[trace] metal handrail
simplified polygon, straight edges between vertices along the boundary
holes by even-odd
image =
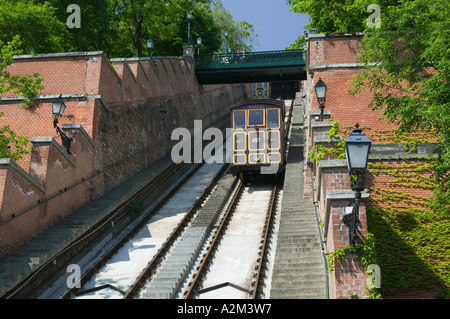
[[[284,63],[295,63],[304,62],[304,50],[279,50],[277,51],[273,51],[247,52],[219,54],[207,55],[199,55],[194,58],[197,68],[219,67],[242,66],[246,64],[252,65],[257,64]]]
[[[325,268],[325,273],[326,293],[326,298],[329,299],[329,287],[328,272],[328,268],[327,259],[325,255],[322,234],[319,223],[319,219],[316,202],[315,199],[315,194],[314,185],[313,172],[312,168],[310,168],[311,172],[310,171],[311,178],[312,196],[314,208],[316,216],[316,220],[318,228],[323,257]]]

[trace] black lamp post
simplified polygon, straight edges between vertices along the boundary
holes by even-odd
[[[319,81],[316,83],[315,88],[316,95],[321,111],[320,121],[321,120],[322,122],[323,118],[323,110],[325,106],[324,104],[326,99],[326,93],[327,87],[325,83],[319,77]]]
[[[149,38],[146,42],[147,49],[149,54],[150,57],[152,52],[152,51],[154,47],[154,40],[151,38]]]
[[[345,143],[345,152],[351,183],[352,190],[355,192],[355,204],[351,213],[344,216],[342,220],[345,225],[349,228],[349,236],[350,244],[354,246],[355,242],[354,240],[356,233],[356,224],[359,219],[359,208],[361,196],[361,193],[364,189],[364,184],[366,177],[368,159],[371,146],[371,142],[359,127],[359,124],[357,123],[354,130]]]
[[[54,117],[53,124],[53,125],[57,132],[61,137],[63,146],[65,147],[69,155],[70,153],[71,155],[70,149],[70,145],[73,140],[72,138],[66,136],[62,130],[58,127],[58,118],[62,116],[64,112],[66,107],[63,100],[62,95],[59,96],[59,97],[52,101],[52,109]]]
[[[153,60],[152,57],[152,52],[154,48],[155,44],[154,45],[154,40],[151,38],[149,38],[146,42],[147,49],[149,53],[150,60],[151,60],[155,68],[157,65],[157,60]]]
[[[198,54],[199,56],[200,54],[200,47],[202,43],[202,39],[200,38],[201,37],[197,38]]]
[[[187,14],[188,24],[188,39],[187,44],[189,45],[193,45],[192,34],[191,36],[190,27],[190,23],[192,18],[192,14],[190,13]]]
[[[229,53],[228,52],[228,48],[227,41],[228,33],[226,30],[224,34],[225,38],[225,44],[224,42],[225,46],[225,54]]]

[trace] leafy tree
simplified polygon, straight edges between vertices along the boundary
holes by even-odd
[[[29,105],[33,104],[34,100],[34,97],[39,89],[43,89],[41,83],[42,79],[36,73],[32,76],[24,76],[12,75],[7,71],[7,67],[13,63],[12,58],[14,54],[21,53],[17,48],[21,46],[21,42],[18,36],[15,36],[12,41],[5,45],[0,41],[0,94],[11,92],[25,96],[25,103]],[[19,136],[11,130],[10,125],[5,125],[0,128],[0,158],[10,158],[14,160],[21,159],[23,154],[27,154],[31,152],[31,146],[29,142],[29,138],[25,136]],[[3,116],[3,112],[0,112],[0,117]]]
[[[133,1],[117,0],[112,0],[114,16],[114,22],[118,31],[118,40],[113,54],[117,56],[143,56],[148,55],[146,47],[146,40],[152,37],[155,43],[154,55],[180,55],[182,51],[182,46],[187,43],[188,20],[187,14],[192,13],[191,26],[191,32],[194,42],[198,37],[202,37],[202,53],[212,53],[220,47],[220,32],[218,24],[214,21],[208,0],[199,1],[189,0],[137,0]]]
[[[73,0],[0,0],[0,41],[9,42],[16,34],[22,38],[21,48],[24,53],[49,53],[65,51],[86,51],[101,50],[111,57],[147,56],[146,40],[152,37],[155,43],[154,55],[181,55],[182,46],[187,43],[187,13],[192,13],[191,32],[195,44],[198,37],[202,38],[201,52],[207,54],[219,51],[223,42],[223,33],[226,29],[229,34],[229,43],[235,46],[243,46],[254,37],[253,26],[244,21],[234,21],[230,13],[222,7],[220,0],[102,0],[95,1],[87,0],[75,1],[80,8],[81,28],[69,28],[66,24],[68,17],[72,14],[66,10]]]
[[[294,50],[303,49],[306,42],[305,37],[305,35],[301,35],[291,44],[287,47],[286,46],[285,50]]]
[[[212,5],[214,19],[219,26],[221,33],[222,43],[225,43],[225,30],[228,34],[226,39],[227,45],[233,52],[235,48],[240,47],[246,47],[248,51],[252,51],[253,47],[253,43],[257,40],[257,36],[254,30],[253,25],[245,21],[239,21],[234,19],[232,15],[229,11],[225,9],[220,1],[215,1]],[[225,47],[221,45],[219,52],[225,53]]]
[[[201,52],[204,54],[211,54],[218,50],[221,44],[220,28],[214,19],[213,14],[210,8],[209,1],[198,2],[188,1],[179,1],[171,0],[172,5],[168,7],[168,12],[165,16],[175,22],[175,27],[172,35],[158,33],[161,28],[153,29],[153,33],[159,35],[157,46],[155,53],[157,54],[180,55],[182,46],[188,43],[188,21],[187,14],[191,12],[192,16],[190,23],[190,28],[193,44],[197,45],[196,39],[200,37],[202,39]]]
[[[114,30],[112,27],[112,18],[113,14],[110,0],[98,0],[94,1],[90,0],[36,0],[34,1],[42,6],[50,5],[54,10],[54,14],[60,23],[66,25],[68,17],[72,14],[66,10],[70,4],[76,4],[80,7],[80,11],[81,28],[69,28],[65,26],[63,41],[67,50],[74,51],[96,51],[98,50],[109,51],[109,42],[115,38]]]
[[[5,125],[2,127],[0,127],[0,158],[10,158],[14,160],[21,159],[23,154],[29,154],[31,151],[31,145],[29,142],[29,137],[25,136],[19,136],[15,133],[11,129],[9,125]],[[4,115],[0,112],[0,117]]]
[[[38,53],[59,52],[67,49],[63,40],[67,35],[65,25],[55,17],[55,9],[48,3],[36,4],[32,1],[22,0],[10,1],[12,0],[0,0],[0,40],[4,43],[12,41],[15,36],[19,35],[21,39],[20,48],[25,54],[34,53]]]
[[[360,32],[365,30],[367,18],[371,15],[367,11],[368,6],[372,4],[378,5],[382,11],[390,6],[396,5],[401,1],[397,0],[337,0],[333,1],[325,0],[285,0],[291,7],[291,11],[298,13],[308,13],[311,20],[307,27],[311,28],[315,27],[319,33],[348,32]]]
[[[122,53],[121,56],[129,56],[134,55],[139,57],[143,56],[145,42],[149,35],[149,29],[152,25],[156,25],[160,24],[163,32],[169,32],[172,26],[172,22],[166,25],[160,23],[163,11],[165,7],[161,0],[137,0],[133,1],[123,0],[112,0],[114,16],[115,28],[117,28],[119,35],[116,45],[116,51]],[[130,54],[132,49],[134,54]]]
[[[450,8],[447,0],[411,0],[405,1],[400,5],[389,7],[382,12],[382,22],[380,28],[368,29],[363,44],[363,50],[360,55],[361,60],[365,64],[365,68],[361,74],[354,77],[352,94],[357,94],[363,89],[369,89],[375,95],[370,107],[383,110],[385,118],[389,122],[399,124],[401,132],[413,132],[419,130],[435,130],[438,135],[438,163],[436,167],[436,173],[440,186],[437,195],[448,211],[449,206],[450,184],[450,91],[448,84],[450,80]]]
[[[11,42],[8,42],[6,46],[0,40],[0,94],[11,92],[18,95],[24,96],[24,102],[26,106],[32,106],[34,103],[34,98],[38,91],[42,89],[42,78],[36,73],[31,76],[10,75],[12,74],[6,68],[13,63],[13,55],[22,53],[20,47],[22,47],[22,43],[19,36],[16,35]]]

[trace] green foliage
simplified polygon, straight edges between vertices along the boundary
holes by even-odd
[[[418,195],[414,192],[405,195],[405,188],[428,190],[436,189],[436,182],[431,174],[436,164],[436,159],[430,158],[423,158],[421,162],[413,163],[406,162],[401,165],[392,165],[392,163],[369,163],[368,168],[372,175],[386,175],[385,187],[370,188],[372,206],[367,207],[368,230],[374,235],[375,241],[376,262],[381,268],[383,281],[382,282],[381,293],[395,296],[396,292],[407,291],[413,289],[436,289],[440,296],[449,297],[450,274],[450,211],[445,209],[435,209],[427,196]]]
[[[12,1],[8,0],[0,0],[0,41],[4,43],[11,42],[15,36],[19,35],[21,39],[18,49],[22,50],[24,54],[36,53],[59,52],[68,49],[63,40],[68,35],[64,23],[58,20],[55,15],[55,10],[47,1],[41,4],[37,4],[33,1],[21,0]]]
[[[225,30],[228,34],[227,41],[227,45],[233,52],[238,47],[246,47],[247,51],[251,51],[253,47],[252,43],[256,40],[257,37],[254,30],[253,25],[245,21],[235,20],[230,12],[223,7],[221,1],[213,1],[211,7],[213,14],[214,20],[219,26],[222,34],[221,37],[221,41],[225,41],[225,35],[224,37]],[[225,47],[221,46],[219,50],[220,53],[225,53]]]
[[[42,83],[41,85],[43,79],[36,73],[30,76],[11,75],[7,68],[7,67],[13,63],[13,55],[21,52],[20,48],[22,43],[19,36],[15,36],[12,41],[5,45],[0,41],[0,94],[11,92],[18,95],[24,96],[24,104],[28,107],[34,105],[34,99],[39,90],[43,88]]]
[[[403,1],[400,6],[386,8],[383,12],[383,22],[380,29],[369,29],[363,43],[363,50],[360,55],[361,61],[365,64],[365,68],[361,74],[354,76],[351,94],[358,94],[364,89],[369,89],[374,95],[370,108],[382,110],[385,120],[389,123],[399,124],[400,132],[409,133],[419,131],[434,130],[437,135],[438,147],[435,152],[438,156],[438,160],[435,171],[438,182],[440,186],[436,193],[435,200],[443,207],[450,208],[450,124],[450,90],[448,85],[450,78],[450,9],[446,0],[427,1],[421,0]]]
[[[54,17],[56,17],[59,23],[63,25],[63,37],[59,38],[62,49],[69,51],[103,51],[108,52],[110,49],[110,43],[116,39],[117,34],[113,27],[113,20],[112,9],[110,0],[79,0],[75,1],[71,0],[35,0],[34,2],[42,6],[47,6],[51,5],[54,11]],[[71,13],[67,11],[67,7],[71,4],[76,4],[80,6],[81,14],[81,28],[66,28],[67,19]],[[48,50],[44,52],[58,52],[57,50]]]
[[[345,159],[345,141],[341,140],[337,142],[336,147],[326,147],[320,144],[314,145],[309,155],[311,161],[315,163],[323,159],[328,156],[332,156],[333,158],[340,159]],[[340,135],[339,122],[335,120],[328,133],[328,142],[330,143],[335,142]]]
[[[367,26],[366,22],[371,13],[367,13],[367,7],[372,4],[376,4],[380,6],[381,12],[389,6],[393,6],[400,2],[396,0],[338,0],[334,1],[322,0],[285,0],[292,6],[290,10],[299,13],[307,13],[311,20],[307,27],[310,28],[315,27],[319,33],[350,32],[360,32],[365,30]],[[383,16],[382,21],[385,21]]]
[[[328,273],[335,271],[336,262],[343,262],[345,257],[352,254],[357,254],[366,272],[369,265],[373,264],[377,264],[377,261],[375,245],[375,237],[372,233],[368,233],[365,239],[364,243],[353,245],[355,246],[347,246],[336,249],[334,252],[329,253],[328,258]],[[370,292],[369,298],[373,299],[377,299],[382,298],[378,289],[374,287],[366,286],[366,287]]]
[[[0,158],[10,158],[14,160],[21,159],[23,154],[29,154],[31,151],[31,145],[27,136],[17,136],[11,129],[9,125],[5,125],[2,127],[0,127]],[[3,113],[0,113],[0,117],[3,116]]]
[[[303,49],[306,42],[305,37],[305,35],[301,35],[291,44],[284,49],[287,50],[292,50]]]
[[[22,38],[21,48],[24,53],[50,53],[66,51],[103,51],[110,57],[148,56],[146,40],[153,37],[155,45],[152,55],[169,56],[178,56],[182,54],[182,46],[187,43],[188,13],[192,13],[191,32],[195,46],[197,37],[202,37],[201,53],[210,54],[220,51],[224,40],[223,31],[229,32],[228,42],[231,47],[244,46],[250,51],[252,47],[251,42],[256,38],[253,26],[248,22],[234,20],[229,12],[224,8],[219,0],[100,0],[96,1],[80,0],[74,3],[80,6],[81,28],[67,28],[66,23],[71,13],[67,11],[68,5],[75,2],[69,0],[19,0],[15,1],[0,0],[0,41],[6,43],[11,41],[16,34]]]
[[[438,294],[443,297],[450,297],[450,281],[449,277],[450,267],[449,249],[450,245],[450,221],[448,216],[437,216],[424,209],[397,208],[393,210],[385,208],[368,206],[367,210],[368,226],[374,237],[374,248],[376,256],[374,262],[380,266],[382,277],[381,293],[389,293],[394,294],[398,291],[405,291],[416,288],[421,289],[436,289]]]
[[[182,46],[187,44],[188,24],[187,14],[191,12],[192,18],[190,23],[192,39],[195,46],[197,38],[202,37],[201,54],[211,54],[222,50],[223,34],[226,30],[229,35],[227,39],[229,47],[244,46],[251,48],[246,42],[254,38],[253,26],[245,21],[235,21],[228,11],[224,9],[220,1],[213,1],[205,0],[201,1],[187,0],[138,0],[133,2],[122,0],[111,0],[113,5],[113,27],[116,31],[119,42],[116,38],[111,45],[110,56],[143,56],[148,55],[144,42],[149,38],[153,38],[155,43],[153,55],[168,55],[179,56],[182,52]]]

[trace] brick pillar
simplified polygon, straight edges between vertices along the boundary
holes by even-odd
[[[47,177],[48,165],[50,153],[50,149],[53,139],[49,137],[37,137],[32,139],[33,146],[31,154],[30,169],[29,171],[32,176],[44,186]]]
[[[320,180],[319,195],[319,211],[323,212],[322,219],[324,223],[324,237],[327,253],[331,253],[340,248],[345,247],[350,245],[349,238],[349,229],[342,221],[347,209],[351,210],[354,204],[355,193],[351,189],[350,184],[350,180],[345,160],[325,160],[319,162],[317,174]],[[366,273],[358,255],[354,254],[348,256],[341,262],[336,262],[334,272],[330,273],[330,298],[336,299],[363,298],[367,298],[369,294],[368,290],[364,288],[367,284],[368,275]],[[366,192],[363,192],[359,208],[359,222],[357,225],[357,242],[363,242],[367,234],[366,201],[370,195]]]
[[[360,298],[367,298],[369,294],[368,290],[364,288],[367,284],[368,275],[366,273],[358,255],[356,254],[350,254],[344,258],[342,262],[336,262],[335,266],[335,270],[332,274],[332,278],[330,286],[333,297],[339,299]],[[341,222],[349,203],[352,199],[351,192],[344,194],[327,194],[329,198],[333,195],[337,198],[341,197],[342,199],[331,200],[330,209],[330,230],[327,237],[327,250],[332,251],[349,245],[349,228]],[[359,211],[359,217],[360,221],[357,225],[357,242],[362,242],[367,234],[366,205],[364,200],[361,200]]]

